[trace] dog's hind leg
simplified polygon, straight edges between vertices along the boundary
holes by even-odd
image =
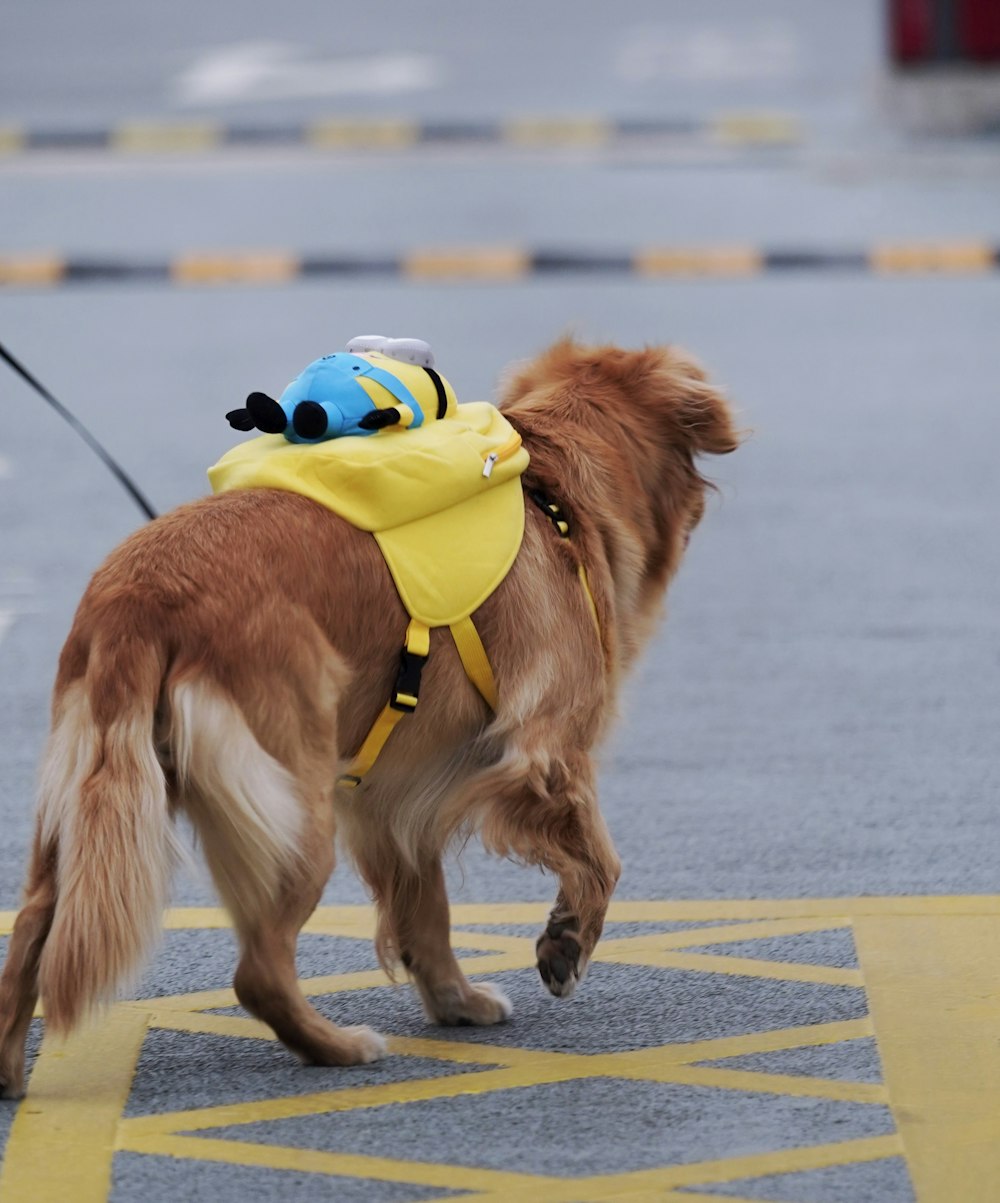
[[[249,1012],[270,1026],[289,1050],[307,1065],[345,1066],[373,1062],[386,1054],[384,1039],[368,1027],[338,1027],[318,1013],[303,996],[297,981],[295,954],[298,933],[318,903],[334,863],[334,836],[331,809],[327,800],[323,819],[316,816],[305,834],[306,849],[296,878],[285,883],[271,906],[251,918],[243,916],[236,921],[242,950],[234,981],[237,997]]]
[[[536,945],[539,972],[548,990],[557,997],[569,997],[585,974],[588,961],[601,935],[607,908],[620,874],[620,862],[598,806],[590,758],[584,753],[565,753],[558,758],[532,757],[525,762],[519,757],[505,767],[509,781],[491,806],[483,825],[483,841],[490,850],[547,868],[558,876],[561,888],[547,925]]]
[[[316,739],[311,751],[289,736],[281,761],[264,750],[241,709],[225,691],[207,682],[183,681],[173,687],[171,742],[181,800],[199,835],[214,881],[234,921],[241,952],[233,986],[243,1007],[272,1028],[282,1042],[305,1064],[348,1065],[374,1061],[385,1053],[384,1041],[368,1028],[339,1028],[321,1016],[307,1001],[298,986],[295,962],[297,935],[319,901],[334,863],[334,815],[331,796],[336,763],[335,723],[315,721]],[[293,715],[293,700],[275,692],[276,708]],[[300,717],[288,729],[298,731],[306,722]]]
[[[511,1013],[511,1004],[505,995],[491,983],[470,983],[460,968],[450,945],[450,912],[440,854],[418,851],[415,865],[410,865],[394,850],[381,843],[376,853],[371,847],[358,860],[359,868],[374,893],[378,909],[378,928],[376,942],[380,959],[387,969],[396,961],[403,964],[419,993],[428,1019],[437,1024],[487,1026],[506,1020]]]
[[[43,850],[40,836],[36,836],[27,883],[25,902],[16,919],[0,984],[0,1094],[6,1098],[19,1098],[24,1092],[25,1041],[38,996],[38,968],[41,955],[54,916],[56,899],[56,869],[54,848],[49,846]]]

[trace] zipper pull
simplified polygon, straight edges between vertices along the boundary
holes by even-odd
[[[486,457],[482,474],[483,478],[489,478],[492,474],[493,469],[499,457],[497,453],[489,453]]]

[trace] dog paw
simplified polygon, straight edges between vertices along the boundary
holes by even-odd
[[[0,1098],[15,1100],[24,1097],[24,1067],[23,1056],[4,1058],[5,1064],[0,1064]]]
[[[464,984],[464,988],[439,992],[427,1006],[428,1015],[432,1022],[448,1026],[488,1026],[503,1022],[509,1018],[512,1012],[512,1005],[506,995],[492,983]]]
[[[379,1033],[364,1025],[341,1028],[342,1033],[350,1039],[351,1051],[351,1060],[344,1063],[354,1065],[371,1063],[386,1057],[388,1050],[386,1041]]]
[[[567,920],[551,920],[536,944],[538,971],[548,991],[556,997],[567,998],[571,996],[584,975],[586,968],[578,933],[570,926],[576,921],[571,918]]]
[[[387,1046],[384,1038],[369,1027],[361,1025],[335,1028],[326,1037],[322,1043],[313,1043],[306,1047],[297,1048],[293,1045],[288,1046],[305,1066],[342,1067],[368,1064],[381,1059],[387,1055]]]

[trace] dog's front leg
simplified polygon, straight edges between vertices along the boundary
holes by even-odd
[[[484,842],[494,851],[546,867],[558,876],[561,888],[546,928],[536,945],[539,972],[548,990],[557,997],[569,997],[585,974],[587,965],[602,932],[607,908],[620,874],[620,862],[597,803],[593,767],[587,754],[582,752],[551,757],[537,754],[520,763],[521,777],[518,787],[500,792],[484,824]],[[511,770],[519,762],[511,758]]]
[[[418,990],[427,1016],[432,1022],[447,1025],[491,1025],[507,1019],[511,1012],[511,1003],[498,988],[489,983],[470,983],[460,968],[450,945],[450,912],[440,855],[423,851],[417,854],[417,868],[410,868],[393,848],[382,845],[378,850],[368,849],[364,858],[358,857],[362,872],[373,891],[378,907],[377,944],[380,958],[387,968],[395,961],[401,962]]]
[[[536,943],[538,971],[547,989],[556,997],[569,997],[583,978],[590,958],[603,930],[605,914],[620,873],[620,864],[605,823],[594,798],[584,807],[578,808],[564,829],[568,837],[560,849],[545,862],[560,876],[560,890],[545,929]]]

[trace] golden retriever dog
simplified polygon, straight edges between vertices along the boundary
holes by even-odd
[[[348,1066],[382,1057],[385,1043],[368,1027],[338,1027],[315,1011],[298,988],[295,961],[297,934],[320,900],[340,843],[354,861],[378,908],[377,950],[385,967],[404,966],[432,1023],[488,1025],[507,1018],[511,1005],[497,988],[467,981],[451,950],[442,854],[455,840],[476,832],[488,850],[553,872],[559,895],[537,946],[538,970],[552,995],[567,997],[585,972],[621,869],[596,798],[594,750],[610,724],[620,680],[650,632],[710,487],[696,466],[697,456],[732,452],[740,442],[727,405],[693,361],[675,348],[584,347],[567,338],[521,369],[507,386],[500,406],[531,452],[523,485],[558,502],[572,527],[564,540],[538,506],[528,503],[523,545],[508,577],[474,616],[496,676],[500,705],[493,715],[469,682],[447,629],[434,631],[418,709],[398,726],[369,776],[353,791],[336,784],[391,692],[408,619],[375,540],[304,496],[267,488],[228,492],[183,506],[140,529],[109,556],[85,592],[60,659],[25,896],[0,982],[0,1086],[7,1097],[23,1092],[25,1038],[39,993],[50,1029],[65,1034],[132,979],[155,943],[177,853],[173,818],[182,811],[193,825],[239,941],[235,996],[305,1064]],[[599,637],[577,572],[586,568],[599,620]]]

